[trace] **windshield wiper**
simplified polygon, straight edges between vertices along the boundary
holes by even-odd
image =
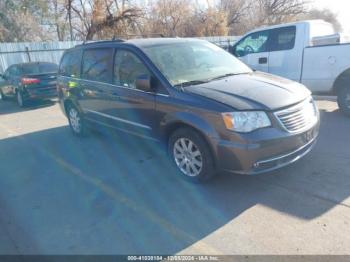
[[[245,72],[243,73],[230,73],[218,76],[213,78],[202,80],[194,80],[181,83],[174,85],[176,87],[183,87],[187,86],[196,85],[207,83],[212,81],[221,79],[226,77],[238,75],[245,74],[249,74]]]
[[[197,85],[201,84],[206,83],[209,81],[207,80],[191,80],[193,81],[189,81],[181,83],[174,85],[176,87],[184,87],[186,86]]]
[[[212,81],[217,80],[231,76],[234,76],[244,74],[248,74],[245,72],[243,73],[230,73],[218,76],[207,80],[207,82],[208,82]]]

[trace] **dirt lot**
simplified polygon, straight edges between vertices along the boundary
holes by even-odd
[[[39,104],[25,110],[19,110],[13,102],[0,102],[0,254],[204,254],[350,254],[350,120],[339,113],[336,104],[328,100],[318,101],[322,119],[319,141],[313,151],[305,158],[289,167],[270,174],[253,177],[222,175],[207,185],[192,185],[177,177],[168,165],[162,149],[157,145],[114,133],[92,134],[82,140],[71,135],[66,120],[55,103]]]

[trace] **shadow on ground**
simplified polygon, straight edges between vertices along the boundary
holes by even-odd
[[[162,147],[158,144],[152,143],[115,133],[94,134],[82,139],[72,136],[67,126],[45,130],[21,136],[0,140],[0,200],[1,211],[12,224],[7,225],[20,250],[24,253],[85,254],[170,254],[178,252],[203,238],[233,220],[243,212],[255,205],[260,204],[302,219],[309,220],[321,215],[349,197],[349,176],[350,142],[348,138],[350,127],[350,120],[337,112],[327,113],[323,112],[321,130],[319,141],[312,153],[294,165],[274,173],[255,177],[222,175],[205,185],[193,185],[179,178],[169,164]],[[303,201],[305,197],[314,198],[314,201]],[[337,121],[337,129],[332,128]]]
[[[0,101],[0,115],[10,114],[15,113],[28,111],[37,109],[51,106],[55,104],[56,100],[55,99],[51,100],[38,100],[28,101],[25,107],[21,108],[16,104],[15,100],[9,99],[5,100],[7,101]]]

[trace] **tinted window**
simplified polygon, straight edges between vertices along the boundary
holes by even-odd
[[[244,56],[248,54],[254,53],[267,52],[268,50],[269,31],[263,31],[259,32],[253,33],[243,39],[237,44],[235,49],[234,51],[235,55],[239,57]]]
[[[58,67],[56,64],[50,63],[37,63],[33,64],[25,64],[21,66],[21,73],[24,74],[36,74],[45,73],[56,72],[58,71]]]
[[[17,67],[18,66],[12,66],[9,70],[9,75],[12,76],[19,76],[19,71]]]
[[[271,40],[270,44],[271,50],[269,51],[276,51],[293,49],[294,48],[296,33],[296,27],[294,26],[290,26],[292,27],[288,27],[276,29],[275,28],[272,32]]]
[[[11,67],[7,69],[4,73],[5,78],[8,78],[10,74],[10,71]]]
[[[122,50],[118,50],[115,56],[114,77],[114,84],[120,86],[124,86],[130,88],[135,88],[135,81],[139,76],[144,75],[150,76],[150,72],[138,57],[132,53],[128,51]]]
[[[110,83],[112,76],[113,58],[113,54],[114,50],[111,48],[103,48],[99,49],[93,49],[84,51],[83,59],[83,63],[82,78],[90,80],[103,82]]]
[[[61,61],[59,72],[60,75],[71,77],[78,77],[80,76],[80,72],[81,58],[82,51],[78,50],[73,50],[75,51],[70,51],[65,53]]]

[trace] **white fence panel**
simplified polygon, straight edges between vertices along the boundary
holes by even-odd
[[[83,42],[75,41],[67,41],[65,42],[34,42],[12,43],[0,43],[0,73],[3,73],[10,65],[19,63],[40,61],[45,62],[53,62],[58,64],[62,55],[65,50],[73,47],[78,44],[80,44]],[[214,43],[226,49],[233,44],[239,38],[236,36],[217,36],[213,37],[198,37],[200,38]]]

